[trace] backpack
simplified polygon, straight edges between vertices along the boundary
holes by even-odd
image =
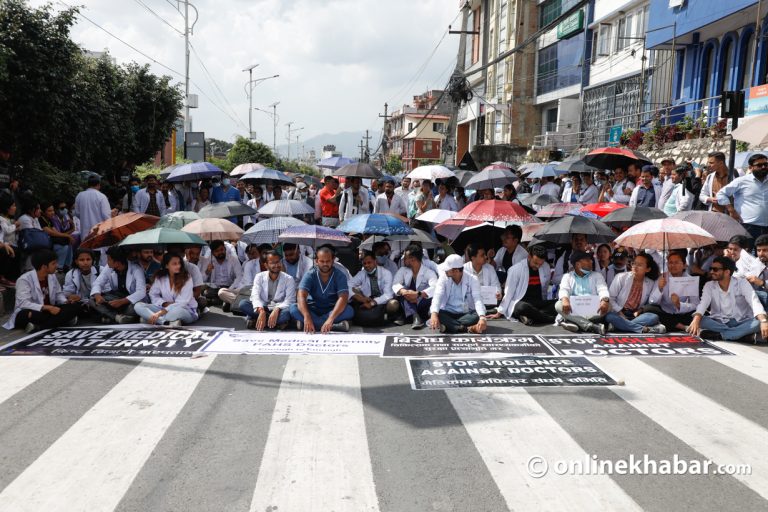
[[[27,253],[40,249],[50,249],[52,246],[52,239],[47,233],[40,229],[34,228],[28,228],[20,231],[18,239],[18,247],[23,251]]]

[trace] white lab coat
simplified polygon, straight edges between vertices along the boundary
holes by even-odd
[[[108,219],[111,217],[111,210],[109,202],[105,195],[95,188],[89,188],[77,194],[75,201],[74,210],[74,215],[80,219],[80,231],[82,239],[85,239],[95,225]]]
[[[422,262],[421,268],[416,276],[416,291],[425,291],[428,296],[432,296],[438,278],[437,273],[428,267]],[[407,267],[402,267],[397,272],[393,278],[393,282],[392,289],[395,295],[402,289],[410,285],[413,275],[413,271]]]
[[[381,294],[374,299],[377,305],[386,304],[387,301],[393,298],[392,286],[393,278],[392,274],[386,268],[377,265],[376,275],[377,281]],[[350,289],[359,288],[363,295],[370,298],[372,293],[370,280],[366,271],[362,268],[348,283]]]
[[[732,277],[726,294],[733,297],[734,303],[733,309],[734,319],[740,322],[766,313],[757,295],[749,282],[742,278]],[[718,281],[709,281],[704,286],[700,303],[695,312],[703,316],[708,309],[711,316],[715,320],[725,323],[730,319],[724,315],[722,303],[722,294]]]
[[[194,282],[190,277],[179,292],[172,289],[169,278],[165,275],[154,280],[149,292],[151,304],[162,308],[164,303],[172,303],[181,305],[186,309],[197,319],[197,310],[198,304],[193,294]]]
[[[132,211],[138,213],[146,213],[146,210],[149,205],[150,196],[146,188],[142,188],[135,194],[132,207]],[[167,207],[162,193],[158,188],[155,192],[155,197],[159,211],[161,216],[167,213]],[[174,197],[171,194],[170,197]]]
[[[128,266],[126,280],[126,288],[129,294],[126,298],[133,304],[144,300],[146,296],[146,281],[144,269],[139,265],[129,261]],[[101,294],[118,289],[118,279],[117,272],[109,266],[105,266],[96,280],[92,285],[91,294],[92,297],[98,294]]]
[[[495,286],[497,294],[501,292],[501,287],[499,279],[494,268],[489,264],[484,264],[479,273],[475,272],[471,262],[471,261],[464,264],[464,273],[471,275],[477,279],[481,287],[484,286]]]
[[[407,206],[402,197],[396,193],[393,196],[390,204],[385,193],[382,193],[377,196],[374,203],[373,212],[376,213],[393,213],[404,216],[407,216]]]
[[[291,305],[296,303],[296,283],[291,276],[281,271],[278,276],[277,285],[273,299],[274,308],[278,308],[282,311],[288,309]],[[268,300],[268,291],[269,271],[265,271],[257,273],[253,282],[250,300],[255,310],[261,307],[268,307],[270,304]]]
[[[652,184],[652,189],[654,193],[655,197],[655,208],[659,209],[663,209],[663,204],[660,204],[660,199],[662,194],[660,185]],[[628,206],[633,207],[637,206],[638,197],[640,189],[645,187],[641,186],[636,186],[632,191],[629,201]]]
[[[632,272],[625,272],[616,276],[611,285],[609,291],[611,300],[610,301],[612,311],[619,312],[622,310],[631,290],[633,284],[634,276]],[[648,303],[650,295],[654,288],[658,289],[656,282],[646,277],[643,281],[642,293],[638,308],[640,308]]]
[[[456,286],[461,287],[461,296],[463,300],[464,313],[474,310],[480,317],[486,315],[486,309],[483,303],[479,281],[473,276],[462,272],[462,278],[458,284],[450,277],[444,274],[438,279],[435,288],[434,297],[431,304],[430,313],[437,313],[445,309],[450,295],[451,287]]]
[[[242,274],[239,280],[234,283],[233,288],[238,289],[248,286],[253,286],[255,276],[259,273],[262,272],[260,259],[253,259],[245,262],[242,267]]]
[[[610,299],[610,294],[605,280],[601,274],[596,272],[591,272],[588,277],[590,287],[590,291],[589,295],[597,295],[602,299]],[[575,284],[574,272],[569,272],[562,277],[558,293],[558,297],[560,300],[573,296],[573,291]]]
[[[15,320],[19,312],[23,310],[41,311],[44,304],[44,295],[39,283],[36,271],[32,270],[21,275],[16,282],[16,290],[14,310],[8,320],[3,326],[7,329],[13,329],[15,326]],[[55,275],[48,275],[47,278],[49,301],[51,305],[56,305],[65,304],[67,300]]]
[[[88,296],[84,296],[81,292],[81,272],[79,268],[75,267],[67,272],[65,276],[65,280],[63,288],[64,295],[77,295],[81,297],[81,302],[87,303],[89,298]],[[91,286],[92,288],[98,276],[99,268],[97,265],[93,265],[91,269]]]
[[[671,314],[680,314],[689,313],[695,310],[700,301],[699,295],[693,296],[680,296],[680,309],[676,310],[671,298],[669,281],[672,276],[668,276],[666,285],[663,290],[659,290],[658,284],[654,286],[649,298],[649,303],[659,305],[664,312]],[[690,277],[686,272],[682,277]]]
[[[513,320],[512,314],[517,303],[524,297],[528,287],[530,273],[529,272],[528,260],[516,263],[508,270],[503,299],[498,309],[507,319]],[[544,262],[539,269],[539,273],[541,284],[542,300],[546,300],[551,271],[548,263]]]
[[[339,218],[342,222],[357,214],[365,214],[370,213],[370,207],[371,203],[368,191],[365,187],[361,187],[358,191],[358,196],[359,208],[355,208],[353,198],[353,189],[349,188],[344,190],[339,199]]]

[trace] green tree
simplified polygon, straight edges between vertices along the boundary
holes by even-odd
[[[274,167],[276,160],[271,148],[259,142],[254,142],[242,137],[238,137],[227,156],[227,161],[232,168],[244,163],[259,163],[269,167]]]
[[[401,173],[403,169],[401,156],[397,155],[390,155],[385,163],[384,168],[389,174],[396,174]]]

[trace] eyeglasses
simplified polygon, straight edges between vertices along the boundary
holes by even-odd
[[[768,162],[763,162],[761,163],[756,163],[751,166],[754,168],[764,168],[768,167]]]
[[[722,267],[710,267],[710,272],[717,272],[722,271],[725,269]]]

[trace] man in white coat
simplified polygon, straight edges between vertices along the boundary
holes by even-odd
[[[394,292],[395,298],[387,302],[387,314],[390,319],[402,313],[395,321],[395,325],[404,325],[409,318],[413,318],[412,329],[422,329],[425,325],[425,320],[428,316],[432,300],[432,294],[438,278],[436,273],[424,264],[424,258],[423,249],[413,243],[404,251],[403,262],[403,267],[398,270],[393,279],[392,291]]]
[[[373,213],[394,213],[403,216],[407,216],[407,206],[402,197],[395,193],[394,182],[388,179],[384,182],[384,193],[377,196],[374,203]]]
[[[592,271],[592,257],[589,253],[576,250],[571,255],[569,259],[570,263],[573,267],[573,271],[569,272],[563,276],[558,293],[559,299],[555,305],[556,312],[563,318],[561,326],[572,332],[589,332],[604,335],[606,331],[602,320],[610,309],[610,300],[609,291],[604,278],[600,273]],[[596,312],[587,317],[574,314],[571,304],[571,298],[577,296],[588,296],[599,296],[599,305]]]
[[[74,213],[80,220],[80,228],[81,238],[85,239],[95,225],[111,218],[111,210],[109,202],[106,196],[100,192],[100,177],[93,175],[88,178],[88,188],[77,195],[75,200]]]
[[[103,268],[91,289],[91,308],[98,312],[106,322],[112,321],[121,324],[134,323],[138,321],[134,306],[137,302],[145,300],[147,294],[145,274],[141,266],[129,261],[121,248],[114,246],[107,249],[107,266]]]
[[[448,256],[442,266],[442,272],[435,286],[435,293],[430,309],[430,328],[445,333],[460,333],[467,332],[475,334],[483,334],[487,328],[486,312],[477,278],[464,272],[464,263],[461,255],[453,254]]]
[[[694,196],[692,192],[686,188],[685,178],[688,171],[687,166],[680,166],[675,169],[669,179],[664,182],[664,188],[669,188],[669,193],[665,198],[663,192],[660,207],[669,217],[679,212],[690,210],[693,204]],[[672,184],[667,187],[670,182]]]
[[[291,317],[289,312],[291,305],[296,304],[296,284],[293,278],[282,271],[282,259],[276,251],[269,251],[266,255],[267,271],[260,272],[254,277],[250,300],[242,300],[239,305],[239,309],[246,314],[246,328],[262,331],[266,328],[284,330],[288,325]]]
[[[361,185],[361,179],[356,177],[347,177],[346,187],[339,200],[339,220],[343,222],[355,215],[360,214],[365,214],[370,213],[370,207],[371,201],[367,189]]]
[[[133,212],[157,216],[163,216],[167,209],[166,202],[162,192],[158,187],[158,181],[156,176],[152,175],[145,176],[146,187],[141,189],[135,194],[132,209]]]
[[[512,266],[509,270],[505,284],[504,297],[499,307],[495,319],[503,315],[509,320],[516,319],[525,325],[542,324],[553,324],[556,318],[555,301],[546,300],[547,288],[549,284],[551,269],[546,260],[547,250],[541,245],[529,246],[529,254],[527,259]]]
[[[348,282],[353,294],[350,298],[355,314],[354,322],[362,326],[379,326],[384,325],[387,302],[393,298],[392,285],[393,276],[387,269],[377,264],[376,258],[372,252],[365,251],[362,262],[363,268]]]
[[[23,328],[28,334],[39,328],[54,328],[64,326],[73,326],[77,324],[77,316],[81,308],[80,303],[69,303],[56,277],[57,263],[57,254],[51,250],[43,249],[32,254],[30,259],[33,269],[20,276],[16,282],[15,306],[13,312],[8,320],[4,325],[5,329]]]

